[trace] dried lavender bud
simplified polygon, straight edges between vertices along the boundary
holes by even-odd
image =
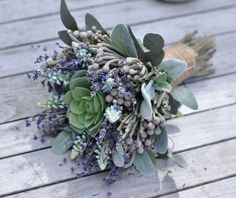
[[[155,125],[151,122],[150,121],[147,125],[147,128],[151,130],[153,130],[155,127]]]
[[[118,106],[119,105],[123,105],[124,101],[124,99],[122,98],[118,98],[117,101]]]
[[[111,103],[113,101],[113,97],[111,95],[107,95],[105,99],[107,103]]]
[[[150,139],[146,139],[145,142],[145,146],[150,146],[151,144],[151,140]]]
[[[112,96],[116,96],[118,93],[117,89],[112,89],[110,93]]]
[[[123,98],[123,94],[119,92],[118,93],[118,97]]]

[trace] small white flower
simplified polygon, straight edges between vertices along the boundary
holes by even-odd
[[[121,110],[120,110],[114,106],[109,106],[111,107],[107,107],[105,114],[106,118],[108,119],[110,123],[114,123],[120,119],[122,112]]]

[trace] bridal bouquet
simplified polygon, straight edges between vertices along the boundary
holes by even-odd
[[[197,109],[198,105],[193,95],[182,83],[190,77],[208,74],[210,66],[208,62],[214,51],[214,40],[210,37],[195,38],[195,33],[187,35],[182,41],[164,50],[164,40],[160,35],[152,33],[145,34],[142,42],[135,37],[130,26],[121,24],[115,26],[111,32],[106,31],[98,21],[90,14],[85,15],[85,27],[78,26],[75,20],[71,15],[64,1],[61,0],[61,20],[67,29],[59,32],[59,37],[67,45],[59,46],[60,52],[54,51],[53,56],[45,55],[39,57],[36,62],[43,62],[41,68],[33,72],[29,77],[35,79],[42,78],[41,83],[48,88],[51,97],[38,103],[46,109],[33,118],[36,122],[38,130],[45,135],[57,135],[52,144],[52,151],[56,154],[62,154],[68,151],[71,159],[83,167],[81,175],[93,172],[97,170],[110,170],[109,175],[104,180],[108,183],[113,183],[121,170],[133,167],[143,175],[149,177],[156,175],[156,157],[171,157],[171,149],[168,149],[168,137],[165,125],[166,120],[179,115],[178,109],[182,104],[193,109]]]

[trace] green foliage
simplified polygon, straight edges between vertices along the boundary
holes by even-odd
[[[114,164],[118,167],[123,167],[124,163],[124,150],[122,145],[117,143],[116,146],[116,148],[113,154],[112,155],[112,159]]]
[[[171,93],[172,97],[177,101],[186,106],[192,109],[197,110],[198,108],[198,104],[194,96],[186,87],[182,85],[183,86],[179,86],[174,89]]]
[[[169,95],[169,105],[171,106],[171,110],[170,113],[174,115],[178,116],[177,113],[178,115],[178,110],[181,105],[181,104],[172,97],[170,93]]]
[[[58,135],[54,140],[52,144],[52,150],[54,154],[62,154],[69,150],[72,147],[73,143],[72,131],[68,129],[66,129],[64,130],[58,134]]]
[[[167,72],[168,77],[170,82],[171,82],[176,79],[185,71],[187,67],[187,63],[184,61],[177,59],[166,59],[159,65],[160,69],[161,69]]]
[[[145,151],[141,154],[137,154],[135,158],[134,165],[137,170],[143,175],[147,177],[151,177],[156,176],[156,162],[154,154],[150,151],[144,150]]]
[[[160,72],[159,75],[154,78],[155,85],[154,85],[156,90],[159,91],[163,91],[170,92],[172,90],[172,86],[168,83],[167,78],[167,74],[164,72]]]
[[[152,116],[152,112],[153,112],[151,100],[155,97],[155,92],[154,83],[152,79],[146,86],[145,82],[144,84],[142,84],[141,90],[143,98],[143,100],[140,107],[140,115],[145,119],[150,119]]]
[[[122,24],[118,24],[120,25],[115,26],[112,31],[111,38],[112,45],[118,49],[121,54],[125,57],[136,57],[138,56],[137,53],[134,43],[128,30],[126,26]]]
[[[60,13],[61,19],[63,23],[66,28],[71,30],[73,31],[78,30],[77,24],[75,20],[72,15],[71,15],[65,2],[65,0],[61,0],[60,11]]]
[[[70,87],[72,89],[66,93],[64,97],[64,101],[68,106],[68,113],[69,123],[80,131],[80,130],[84,130],[86,129],[88,134],[92,135],[90,136],[95,136],[97,132],[97,130],[100,124],[103,119],[105,108],[106,106],[104,98],[100,93],[97,93],[96,96],[91,97],[91,92],[89,88],[90,85],[85,76],[86,71],[85,73],[83,70],[79,70],[81,71],[76,72],[72,78],[71,79]]]
[[[161,154],[165,154],[167,152],[168,148],[168,137],[167,133],[166,128],[162,127],[160,127],[161,131],[160,135],[158,135],[155,137],[154,148],[157,152]]]
[[[58,34],[60,39],[66,44],[70,46],[71,46],[72,40],[68,34],[66,30],[62,31],[59,31]]]
[[[162,61],[164,56],[164,52],[163,48],[164,46],[164,42],[163,38],[160,35],[156,34],[150,33],[144,36],[143,43],[146,48],[150,50],[146,52],[145,51],[144,58],[145,62],[146,62],[150,61],[154,66],[158,66],[161,62]]]
[[[127,28],[128,26],[128,30],[133,41],[137,52],[138,58],[143,61],[144,59],[144,51],[141,45],[136,38],[132,31],[131,27],[128,25]]]
[[[92,15],[88,13],[85,15],[85,20],[86,28],[87,30],[91,30],[94,25],[97,29],[98,30],[100,30],[102,34],[107,34],[109,36],[106,31],[102,26],[98,20]]]

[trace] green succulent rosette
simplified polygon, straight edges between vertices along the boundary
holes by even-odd
[[[105,100],[102,94],[98,93],[94,96],[92,96],[90,88],[90,84],[86,77],[86,70],[80,70],[73,75],[70,82],[70,90],[66,93],[64,97],[64,102],[68,105],[67,115],[70,124],[72,128],[73,128],[78,132],[86,131],[90,136],[95,136],[98,130],[99,126],[103,119],[106,106]]]

